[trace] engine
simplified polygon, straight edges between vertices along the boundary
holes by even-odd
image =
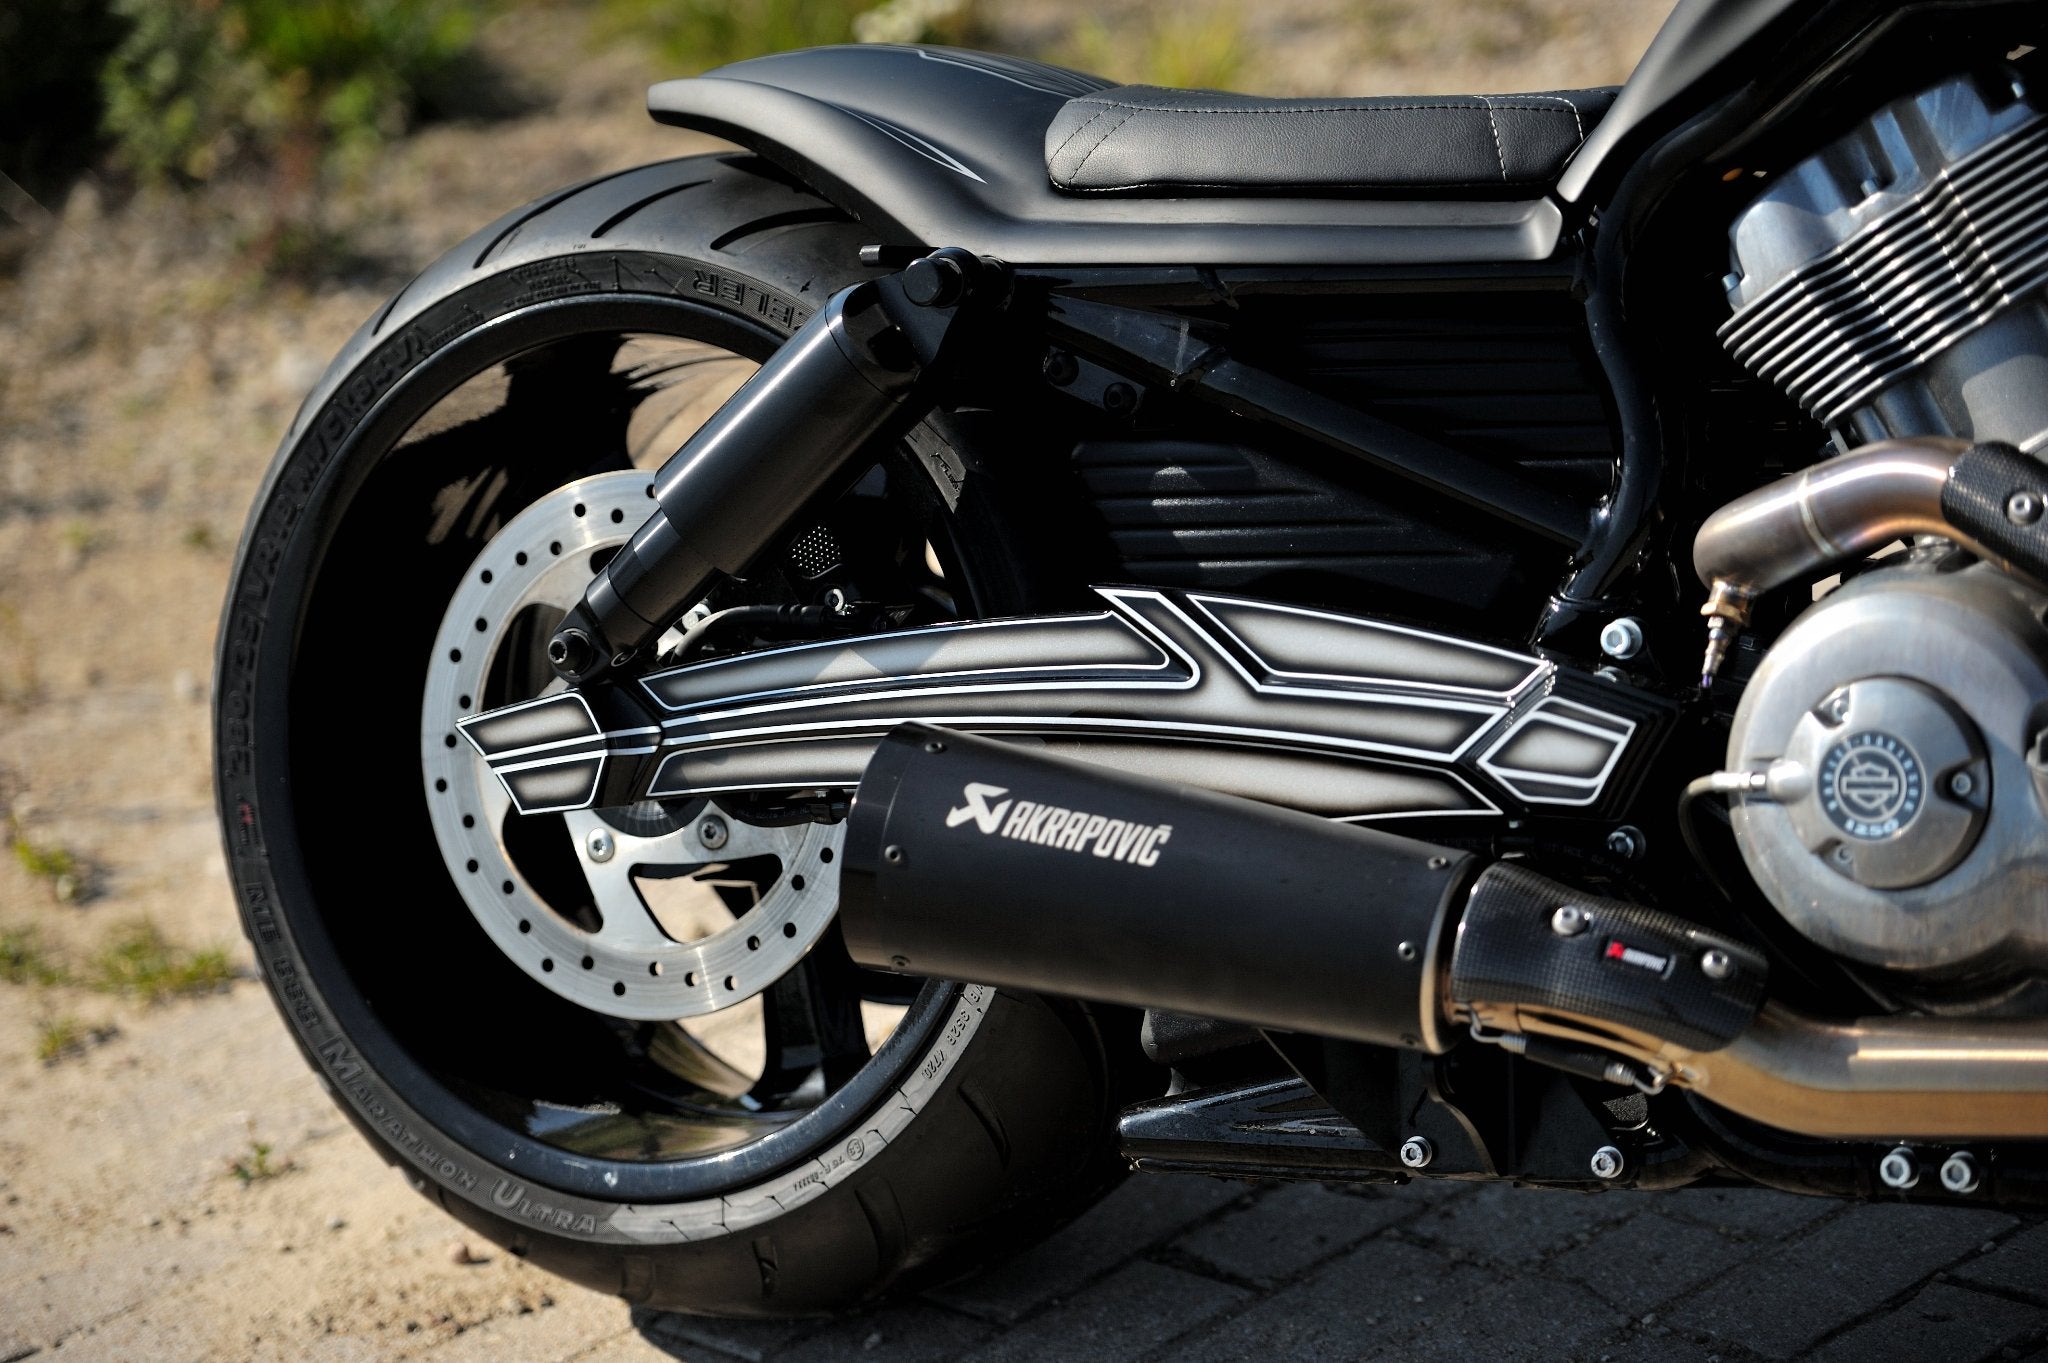
[[[1888,437],[1940,435],[2007,441],[2030,453],[2048,439],[2048,118],[2035,109],[2009,70],[1955,79],[1886,106],[1860,127],[1776,178],[1734,224],[1731,239],[1735,269],[1727,280],[1734,315],[1719,334],[1736,359],[1783,388],[1848,447]]]
[[[2048,968],[2048,595],[1923,533],[1918,549],[1853,578],[1805,612],[1774,644],[1742,695],[1729,745],[1732,824],[1749,869],[1772,904],[1806,937],[1844,958],[1923,979],[1929,995],[1988,1007]],[[1869,548],[1931,528],[1908,515],[1887,521],[1881,479],[1940,477],[1945,456],[1886,471],[1883,440],[1956,454],[1975,442],[2004,441],[2031,455],[2048,442],[2048,123],[2007,69],[1952,80],[1884,107],[1851,133],[1779,176],[1735,222],[1725,343],[1738,360],[1781,387],[1831,430],[1869,487],[1831,494],[1865,521],[1848,535],[1830,532],[1824,478],[1813,471],[1780,500],[1775,545],[1753,524],[1709,530],[1759,556]],[[1743,592],[1718,584],[1708,612],[1738,613]],[[2039,505],[2013,502],[2007,515],[2039,517]]]

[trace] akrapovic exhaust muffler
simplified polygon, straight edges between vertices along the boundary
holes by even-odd
[[[1442,930],[1477,868],[1468,854],[1227,796],[1180,788],[949,731],[906,724],[891,733],[872,759],[858,791],[844,849],[841,922],[855,960],[885,968],[1410,1047],[1429,1043]]]
[[[1659,912],[1587,896],[1510,864],[1487,868],[1465,852],[1236,798],[1166,784],[951,731],[905,724],[880,746],[859,788],[845,841],[841,920],[854,959],[880,968],[1196,1014],[1279,1029],[1441,1052],[1466,990],[1491,1003],[1543,1004],[1712,1049],[1742,1032],[1761,1000],[1765,964],[1754,952]]]
[[[873,967],[1207,1016],[1272,1028],[1441,1052],[1463,1027],[1544,1063],[1616,1082],[1685,1087],[1748,1117],[1788,1130],[1842,1138],[2048,1137],[2048,1030],[2036,1020],[1967,1020],[1903,1016],[1829,1022],[1764,1005],[1767,965],[1760,953],[1665,913],[1581,893],[1517,865],[1229,797],[1177,787],[946,730],[905,724],[881,744],[856,795],[845,844],[841,920],[854,959]]]

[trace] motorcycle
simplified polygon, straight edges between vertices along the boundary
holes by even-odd
[[[218,802],[245,927],[286,1024],[346,1115],[419,1191],[515,1255],[634,1302],[714,1315],[814,1314],[972,1270],[1063,1224],[1134,1167],[1261,1179],[1485,1179],[1587,1190],[1736,1182],[1836,1197],[2017,1205],[2048,1195],[2048,468],[2048,105],[2035,87],[2048,15],[2014,0],[1683,0],[1624,87],[1538,94],[1298,100],[1128,86],[1013,57],[934,47],[847,46],[777,54],[652,87],[652,116],[736,146],[592,179],[504,216],[430,266],[363,325],[304,403],[254,504],[219,632]]]

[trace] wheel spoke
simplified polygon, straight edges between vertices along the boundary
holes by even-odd
[[[762,993],[766,1052],[764,1072],[753,1093],[766,1105],[780,1105],[800,1096],[814,1101],[844,1084],[870,1057],[861,1016],[858,976],[835,922],[797,966]]]

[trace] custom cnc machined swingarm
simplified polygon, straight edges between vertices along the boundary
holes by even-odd
[[[460,727],[525,814],[744,790],[848,790],[858,781],[880,736],[906,719],[1028,740],[1043,748],[1347,820],[1424,816],[1491,816],[1540,809],[1598,812],[1622,796],[1670,712],[1658,698],[1521,653],[1369,619],[1215,594],[1103,587],[1097,611],[958,624],[771,649],[662,670],[626,683],[583,687],[461,720]]]

